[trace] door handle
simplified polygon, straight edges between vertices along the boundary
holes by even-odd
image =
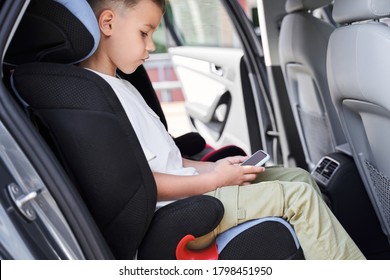
[[[218,76],[222,77],[224,73],[224,72],[221,66],[219,66],[214,63],[210,63],[210,72]]]

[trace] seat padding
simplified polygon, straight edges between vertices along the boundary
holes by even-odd
[[[336,21],[343,24],[332,33],[329,43],[327,57],[327,68],[330,90],[333,102],[336,108],[358,169],[382,227],[390,242],[390,154],[388,142],[390,135],[390,102],[389,93],[390,83],[388,67],[390,63],[389,51],[390,47],[390,27],[386,24],[382,23],[377,19],[390,17],[390,2],[374,0],[344,0],[335,2],[333,13]]]
[[[18,93],[29,106],[33,116],[41,131],[55,152],[74,181],[102,232],[117,258],[126,259],[133,258],[137,249],[147,230],[155,210],[156,202],[156,185],[138,140],[126,115],[119,101],[109,85],[104,80],[94,73],[76,66],[47,63],[33,63],[21,66],[16,69],[13,77],[14,85]]]
[[[334,30],[334,26],[316,17],[311,13],[310,9],[327,5],[330,1],[286,1],[286,10],[290,12],[283,19],[280,32],[279,47],[279,54],[282,70],[294,116],[309,169],[312,170],[324,155],[334,152],[337,146],[346,142],[338,117],[330,96],[327,78],[326,63],[326,56],[329,37]]]

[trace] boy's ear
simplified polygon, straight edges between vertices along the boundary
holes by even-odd
[[[105,10],[101,12],[101,13],[98,20],[99,27],[102,33],[107,36],[110,36],[112,31],[112,25],[114,21],[115,16],[112,10]]]

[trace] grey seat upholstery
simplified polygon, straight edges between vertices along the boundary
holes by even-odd
[[[380,221],[385,234],[390,237],[390,150],[388,145],[390,138],[390,73],[389,69],[390,61],[390,27],[379,20],[390,16],[390,1],[380,0],[336,0],[334,5],[333,16],[336,21],[343,25],[335,30],[330,39],[327,56],[327,67],[330,91],[343,128],[357,166]]]
[[[328,40],[335,26],[313,16],[310,11],[331,4],[332,0],[286,0],[286,7],[287,14],[283,19],[280,34],[279,49],[281,66],[294,116],[309,169],[312,170],[320,159],[325,155],[335,151],[337,146],[346,143],[336,112],[332,103],[327,82],[326,67],[326,55]]]

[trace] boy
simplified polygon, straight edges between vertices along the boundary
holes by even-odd
[[[98,20],[101,36],[97,51],[80,65],[95,72],[105,79],[115,91],[133,126],[152,171],[157,185],[158,201],[167,201],[199,194],[213,195],[222,201],[226,210],[222,221],[212,234],[211,238],[220,233],[238,224],[248,220],[268,216],[280,216],[289,221],[294,227],[307,259],[364,259],[364,257],[323,201],[316,185],[308,173],[298,169],[276,168],[267,168],[252,166],[239,166],[247,157],[230,157],[214,163],[193,161],[182,158],[178,149],[155,113],[147,106],[139,92],[129,83],[116,77],[117,69],[129,74],[148,59],[149,55],[155,48],[152,36],[160,21],[165,8],[165,0],[89,0]],[[199,240],[210,239],[209,235]]]

